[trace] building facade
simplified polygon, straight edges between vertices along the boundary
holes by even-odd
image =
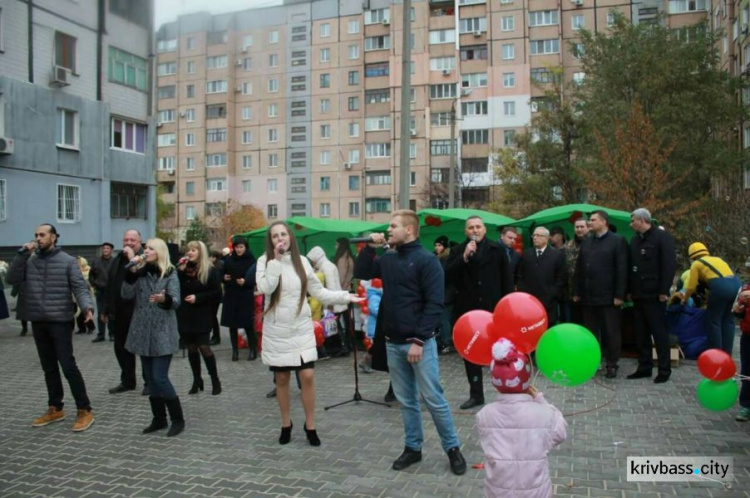
[[[44,222],[54,223],[61,235],[60,243],[75,253],[91,254],[105,240],[119,245],[124,229],[137,228],[145,238],[153,236],[155,228],[155,134],[151,116],[152,62],[150,58],[153,35],[153,0],[0,0],[0,177],[0,246],[5,250],[15,249],[32,238],[35,227]]]

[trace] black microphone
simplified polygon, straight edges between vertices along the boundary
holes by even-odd
[[[472,235],[471,240],[471,241],[476,242],[477,240],[477,235]],[[475,255],[475,251],[471,251],[469,255],[469,257],[473,257]]]
[[[142,259],[142,257],[140,256],[136,256],[125,265],[125,269],[129,269],[141,263]]]
[[[356,238],[352,238],[348,239],[350,243],[356,244],[357,243],[373,243],[373,240],[369,237],[354,237]]]
[[[24,254],[30,251],[29,250],[25,245],[23,246],[17,250],[17,253],[20,254]]]

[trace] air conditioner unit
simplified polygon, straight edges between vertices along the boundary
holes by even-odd
[[[417,134],[417,130],[415,129],[414,129],[410,130],[411,137],[412,136],[416,136]]]
[[[242,93],[243,89],[244,88],[240,85],[235,88],[235,93]]]
[[[243,63],[242,59],[236,59],[235,64],[235,66],[239,66],[238,67],[243,65]]]
[[[244,54],[248,53],[249,50],[248,47],[243,47],[241,51]]]
[[[576,6],[580,6],[579,7],[583,5],[583,0],[571,0],[571,3]]]
[[[443,76],[449,76],[451,72],[449,69],[443,69],[442,72]]]
[[[156,125],[157,128],[161,128],[163,125],[163,123],[162,122],[158,122]]]
[[[350,163],[344,163],[343,166],[345,170],[351,170],[352,168],[352,164]]]
[[[184,111],[180,111],[179,114],[180,117],[184,117],[186,116],[186,112]]]
[[[173,169],[168,169],[167,172],[169,176],[174,176],[175,174],[175,170]]]
[[[53,66],[53,72],[52,77],[50,83],[51,85],[61,87],[69,85],[70,69],[60,66]]]
[[[8,155],[13,154],[14,150],[14,143],[13,139],[5,137],[0,137],[0,154],[4,154]]]
[[[388,18],[386,18],[381,21],[382,25],[386,26],[390,25],[390,19]]]
[[[473,33],[474,35],[474,37],[481,37],[483,33],[481,32],[483,31],[478,30]]]

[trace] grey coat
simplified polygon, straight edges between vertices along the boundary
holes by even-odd
[[[15,257],[10,266],[7,282],[13,285],[20,285],[24,292],[24,318],[33,322],[64,322],[74,320],[76,312],[73,296],[82,310],[93,309],[93,303],[88,285],[84,279],[76,259],[62,251],[60,247],[54,247],[45,253],[38,250],[34,253],[26,252]]]
[[[140,356],[155,357],[174,354],[179,348],[179,340],[178,327],[175,310],[180,304],[180,290],[178,278],[176,271],[172,270],[162,279],[150,264],[135,273],[128,271],[120,293],[124,299],[134,299],[134,311],[127,338],[125,348],[132,353]],[[160,304],[149,302],[149,297],[153,294],[157,294],[165,290],[165,302]]]

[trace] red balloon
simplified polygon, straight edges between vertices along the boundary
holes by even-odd
[[[369,309],[366,302],[364,302],[360,304],[360,310],[362,314],[369,315]]]
[[[314,321],[314,331],[316,342],[316,347],[320,347],[324,344],[325,338],[324,329],[322,324],[318,321]]]
[[[495,341],[496,334],[493,328],[493,317],[492,313],[482,310],[473,310],[464,314],[456,321],[453,331],[453,336],[454,346],[461,356],[465,359],[475,364],[487,366],[491,363],[492,357],[492,345]]]
[[[514,292],[503,297],[496,305],[493,316],[494,328],[497,333],[495,340],[505,337],[515,344],[518,350],[528,355],[535,350],[539,340],[548,327],[548,318],[545,308],[537,298],[529,294],[521,292]]]
[[[697,364],[700,372],[704,377],[712,381],[723,381],[732,378],[736,373],[736,366],[729,354],[720,349],[710,349],[705,351],[699,356]]]
[[[378,278],[375,278],[371,280],[371,284],[373,288],[382,288],[382,280]]]
[[[372,339],[368,338],[370,337],[365,336],[363,340],[363,344],[365,348],[366,351],[369,351],[371,349],[372,345]]]
[[[238,348],[241,349],[248,347],[247,341],[244,334],[238,334]]]
[[[357,293],[359,297],[366,297],[366,290],[362,284],[359,284],[357,288]]]

